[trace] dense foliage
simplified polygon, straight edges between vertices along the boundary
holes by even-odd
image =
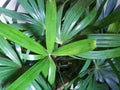
[[[0,88],[3,90],[55,90],[61,87],[65,90],[69,90],[73,85],[73,90],[120,90],[120,76],[119,69],[120,65],[119,61],[120,53],[120,37],[119,33],[120,27],[120,11],[119,6],[116,8],[117,0],[56,0],[18,0],[15,11],[11,10],[5,8],[9,2],[5,3],[0,9],[0,14],[5,15],[4,17],[7,23],[0,22]],[[17,9],[20,4],[24,8],[25,12],[17,12]],[[13,19],[11,24],[6,17],[7,15]]]

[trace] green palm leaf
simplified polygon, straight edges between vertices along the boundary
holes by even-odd
[[[96,43],[95,39],[85,39],[87,40],[82,40],[71,43],[63,46],[59,48],[53,52],[53,55],[60,56],[73,55],[74,55],[85,52],[92,50],[96,48]]]
[[[18,67],[18,65],[11,60],[6,58],[0,57],[0,67]]]
[[[31,61],[43,59],[44,57],[45,56],[32,54],[26,55],[27,54],[22,54],[23,59],[26,58],[28,60],[33,60]]]
[[[88,38],[91,38],[96,39],[96,43],[97,47],[105,47],[103,48],[108,47],[119,47],[120,45],[120,40],[119,42],[120,38],[120,34],[90,34],[89,33]]]
[[[41,86],[39,85],[37,81],[34,80],[28,88],[24,90],[32,90],[34,88],[36,90],[43,90]]]
[[[83,53],[82,53],[78,55],[77,56],[90,59],[106,59],[111,58],[120,57],[120,48],[115,48],[113,49],[104,50],[98,51],[91,51]]]
[[[92,61],[91,60],[87,60],[84,65],[80,71],[80,73],[81,73],[87,70],[90,65]]]
[[[62,23],[61,25],[62,20],[63,8],[64,10],[65,3],[58,9],[57,16],[57,37],[56,35],[57,39],[56,37],[57,41],[56,39],[57,43],[62,44],[61,37],[61,29]]]
[[[14,73],[15,73],[18,68],[8,67],[0,67],[0,80],[4,80],[9,78],[7,77],[9,77]]]
[[[56,73],[56,66],[53,60],[51,59],[53,58],[49,58],[49,67],[48,80],[51,85],[55,85],[54,84]]]
[[[6,55],[7,56],[12,60],[14,61],[12,62],[14,62],[20,66],[21,66],[21,63],[17,55],[14,50],[7,41],[8,40],[6,40],[2,37],[0,35],[0,40],[1,44],[0,42],[0,47]]]
[[[11,17],[12,19],[13,21],[13,19],[22,21],[25,23],[23,24],[18,23],[14,25],[15,24],[11,24],[14,26],[18,29],[22,29],[21,28],[25,30],[29,30],[29,32],[32,32],[35,36],[40,38],[40,36],[44,35],[45,27],[46,29],[45,24],[45,15],[44,4],[44,0],[35,0],[37,1],[33,0],[18,0],[18,1],[26,11],[26,13],[17,12],[15,11],[2,8],[0,8],[0,13],[5,14],[7,16]]]
[[[69,33],[70,38],[74,36],[79,32],[89,25],[94,19],[96,15],[97,14],[95,9],[93,9],[81,22],[77,24],[77,25],[70,33],[70,35]]]
[[[2,80],[6,79],[10,76],[15,72],[17,72],[15,71],[19,68],[18,65],[11,60],[1,57],[0,58],[0,80]]]
[[[30,17],[20,13],[16,12],[12,10],[10,10],[3,8],[0,7],[0,14],[4,14],[8,16],[13,18],[14,19],[25,21],[30,22],[34,23],[32,22],[36,23],[37,22],[33,20],[35,19],[30,18]]]
[[[62,26],[61,35],[61,40],[63,44],[65,42],[64,38],[65,39],[70,36],[69,34],[73,29],[73,28],[78,21],[79,19],[87,8],[94,0],[79,0],[74,4],[76,5],[72,5],[74,6],[70,8],[66,13],[64,17],[64,22]]]
[[[56,39],[56,1],[54,0],[47,0],[46,9],[46,45],[49,53],[51,53],[52,52],[54,48],[54,44]]]
[[[24,47],[25,48],[26,48],[36,53],[40,54],[44,55],[42,54],[46,55],[47,53],[44,47],[39,44],[30,38],[25,35],[21,32],[14,28],[8,25],[1,23],[0,24],[0,35],[1,35],[16,43]]]
[[[19,0],[17,1],[21,4],[19,5],[23,5],[22,6],[26,11],[27,12],[31,15],[34,19],[35,20],[38,22],[40,23],[38,24],[44,25],[45,21],[44,22],[45,17],[44,10],[44,0],[35,0],[37,1],[33,0]],[[24,3],[23,4],[23,2],[24,2]],[[40,7],[40,5],[41,5],[41,6]]]
[[[43,60],[38,62],[28,70],[15,81],[6,89],[8,90],[25,90],[32,82],[39,74],[42,70],[45,64],[48,64],[48,60],[44,59],[46,60]],[[33,74],[33,72],[34,72],[34,73]]]
[[[107,31],[109,33],[118,33],[120,28],[120,22],[115,22],[111,24],[110,24]]]
[[[36,80],[38,83],[39,84],[40,84],[43,89],[46,90],[52,90],[52,89],[45,79],[40,75],[36,78]]]

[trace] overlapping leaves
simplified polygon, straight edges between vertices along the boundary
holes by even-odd
[[[33,55],[34,58],[32,59],[42,59],[44,60],[39,61],[35,64],[22,75],[7,88],[9,90],[14,89],[18,89],[20,88],[18,87],[23,87],[19,89],[26,89],[32,82],[39,74],[41,72],[45,77],[48,76],[48,80],[51,85],[53,85],[55,80],[56,68],[55,64],[53,61],[53,60],[50,55],[51,53],[56,56],[60,56],[62,55],[58,53],[63,53],[67,52],[63,55],[73,55],[87,51],[92,50],[96,47],[95,45],[95,41],[94,39],[90,39],[81,41],[82,40],[63,46],[61,46],[57,51],[55,50],[54,49],[55,44],[56,32],[56,5],[55,0],[49,0],[47,1],[46,10],[46,41],[47,51],[44,47],[34,40],[30,38],[18,30],[13,27],[10,26],[2,23],[0,23],[1,28],[0,29],[0,35],[12,41],[29,50],[32,52],[39,54],[41,55],[36,56],[38,55]],[[23,4],[22,2],[23,2],[22,0],[18,2],[23,6],[23,7],[32,17],[32,18],[26,15],[14,12],[14,11],[7,10],[2,8],[0,10],[2,14],[4,10],[4,12],[5,14],[12,17],[12,18],[20,20],[25,20],[29,22],[32,22],[32,24],[37,25],[38,25],[38,23],[43,26],[44,26],[44,4],[43,0],[37,0],[38,6],[35,1],[30,1],[32,0],[26,1],[25,0]],[[78,12],[81,12],[79,13],[80,15],[77,14],[77,21],[84,11],[92,0],[91,1],[87,0],[87,4],[86,5],[84,0],[83,0],[81,4],[85,4],[80,8],[84,10]],[[95,11],[94,10],[90,13],[92,14],[86,18],[84,19],[85,23],[87,19],[91,17],[91,16]],[[67,14],[64,16],[68,19],[65,20],[66,24],[69,17],[70,16],[66,16]],[[73,8],[77,9],[78,5],[77,3]],[[74,13],[71,11],[73,11],[72,8],[71,10],[66,13]],[[18,28],[21,28],[21,24],[17,24]],[[27,55],[29,56],[25,58],[28,59],[33,56],[29,55]],[[86,50],[82,50],[82,49],[85,44]],[[70,53],[68,53],[66,53],[70,50],[74,51]],[[74,21],[74,17],[73,19],[69,25],[68,26],[72,24],[72,21]],[[42,17],[40,14],[37,13],[42,13]],[[72,46],[76,46],[77,44],[77,48]],[[67,51],[63,52],[63,49]],[[38,8],[41,10],[40,12],[38,9]],[[26,28],[22,27],[24,29]],[[83,42],[84,45],[82,45]],[[44,66],[44,67],[42,66],[43,64]],[[36,71],[35,72],[35,73],[32,72]],[[52,14],[51,12],[52,9]],[[84,27],[87,25],[83,26]],[[51,22],[52,20],[52,24]],[[24,53],[23,55],[25,55]],[[43,59],[44,57],[45,59]],[[80,1],[79,2],[80,4]],[[53,25],[50,25],[51,24]],[[54,50],[54,53],[53,51]]]
[[[88,6],[92,4],[91,3],[95,0],[79,0],[74,4],[76,5],[74,5],[65,13],[63,25],[61,22],[63,11],[64,5],[62,6],[61,7],[58,11],[58,21],[57,25],[58,23],[57,27],[58,25],[57,30],[58,28],[57,32],[58,30],[57,34],[58,32],[57,36],[58,34],[57,39],[58,43],[66,43],[68,41],[74,36],[88,25],[90,24],[94,17],[95,17],[96,13],[95,8],[93,11],[92,10],[90,14],[79,23],[78,22],[80,18],[83,14]]]
[[[93,6],[91,10],[88,9],[89,5],[90,7],[97,1],[93,0],[78,0],[75,4],[71,4],[70,8],[64,14],[64,8],[66,4],[66,2],[60,7],[58,11],[58,15],[56,15],[56,1],[54,0],[47,0],[46,5],[46,15],[45,17],[44,0],[19,0],[19,2],[23,7],[29,14],[29,15],[25,14],[17,13],[14,11],[9,10],[2,8],[0,8],[0,13],[3,13],[13,18],[13,19],[26,21],[30,24],[14,24],[12,25],[17,27],[15,28],[22,29],[28,29],[37,30],[34,32],[43,36],[43,40],[45,38],[47,39],[43,42],[38,43],[38,42],[27,36],[22,32],[8,25],[1,23],[0,24],[0,35],[3,36],[2,38],[0,38],[1,42],[3,42],[4,38],[3,37],[7,38],[9,40],[14,42],[18,44],[29,51],[27,54],[21,53],[21,57],[27,57],[24,59],[31,60],[39,60],[38,62],[31,67],[8,87],[7,90],[12,90],[16,89],[19,90],[23,89],[22,90],[26,89],[29,85],[33,85],[39,88],[36,89],[46,89],[47,84],[43,85],[39,80],[39,79],[44,80],[41,78],[36,78],[40,73],[48,80],[49,84],[53,86],[54,84],[55,79],[56,75],[56,66],[54,62],[54,58],[56,58],[59,56],[67,56],[76,55],[81,58],[94,59],[106,59],[110,58],[119,57],[120,55],[119,50],[120,52],[119,43],[119,34],[94,34],[88,35],[88,39],[83,40],[79,40],[75,42],[72,42],[73,37],[77,35],[80,31],[86,28],[89,28],[89,25],[93,24],[89,30],[92,28],[92,29],[101,28],[114,22],[120,20],[119,15],[120,11],[119,10],[112,13],[112,14],[105,18],[96,22],[95,21],[99,16],[95,16],[99,13],[97,13],[95,8]],[[12,65],[8,65],[10,67],[0,68],[1,70],[0,71],[5,70],[6,70],[4,74],[0,74],[3,76],[4,75],[9,74],[8,75],[12,74],[9,72],[14,72],[14,67],[18,67],[18,65],[21,65],[19,61],[20,61],[14,51],[10,46],[7,41],[4,41],[5,45],[1,44],[1,49],[13,62],[1,57],[1,60],[5,60],[6,61],[1,61],[2,65],[5,65],[10,64]],[[89,89],[93,89],[93,80],[92,75],[85,80],[86,81],[80,80],[79,82],[76,86],[75,89],[82,88],[86,89],[86,87]],[[86,63],[80,73],[86,71],[91,63],[91,61],[86,61]],[[98,51],[93,51],[96,47],[101,48],[107,49],[100,51],[98,48]],[[102,6],[101,6],[99,14],[101,13]],[[39,83],[41,87],[38,87],[38,83]],[[110,13],[111,9],[109,12],[109,9],[107,13]],[[110,27],[108,31],[112,31],[110,29]],[[103,2],[103,6],[104,5],[105,2]],[[111,18],[115,16],[117,17],[113,18]],[[104,22],[107,20],[109,22]],[[26,28],[26,25],[30,25],[28,26]],[[7,46],[8,52],[6,49]],[[37,53],[37,56],[36,54],[32,53]],[[84,85],[82,84],[87,83]],[[39,40],[41,40],[40,37]],[[118,30],[119,26],[117,29]],[[57,36],[56,34],[57,31]],[[31,53],[33,54],[28,54]]]

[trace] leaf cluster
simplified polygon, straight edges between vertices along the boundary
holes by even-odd
[[[0,74],[1,88],[8,90],[30,90],[33,88],[36,90],[53,90],[58,88],[62,86],[66,90],[70,89],[71,85],[73,85],[74,90],[109,90],[109,88],[113,90],[119,90],[120,88],[119,62],[120,52],[120,41],[119,43],[120,37],[119,33],[120,27],[120,12],[119,8],[116,8],[117,0],[64,0],[60,1],[52,0],[18,0],[18,6],[21,5],[26,12],[24,13],[11,10],[5,8],[9,2],[4,4],[3,7],[0,7],[0,15],[5,14],[6,23],[0,22]],[[12,17],[12,24],[7,20],[6,16]],[[69,83],[66,85],[64,84]]]

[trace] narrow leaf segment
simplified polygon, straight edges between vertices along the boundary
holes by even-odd
[[[39,74],[42,70],[47,63],[48,65],[48,60],[43,60],[41,61],[40,61],[33,66],[21,76],[8,87],[7,90],[25,90],[32,82]]]
[[[46,9],[46,45],[49,53],[51,53],[52,52],[54,48],[54,44],[56,39],[56,0],[47,0]]]
[[[88,38],[91,38],[96,39],[96,46],[99,47],[104,47],[102,48],[109,47],[119,47],[120,45],[120,40],[119,42],[120,38],[120,34],[90,34],[89,33]]]
[[[60,56],[73,55],[79,54],[85,52],[92,50],[96,48],[96,40],[94,39],[84,39],[86,40],[82,40],[71,43],[63,46],[59,48],[55,51],[54,50],[53,55]]]
[[[83,53],[82,53],[78,55],[77,56],[90,59],[107,59],[111,58],[120,57],[120,48],[115,48],[113,49],[104,50],[98,51],[91,51]]]
[[[4,39],[1,35],[0,38],[0,47],[1,49],[5,54],[7,56],[15,63],[19,66],[21,67],[21,63],[17,55],[14,50],[7,41],[8,40]]]
[[[51,60],[53,59],[49,57],[49,67],[48,80],[51,85],[54,85],[55,78],[56,72],[56,66],[53,60]]]
[[[0,35],[1,35],[16,43],[27,49],[28,49],[34,52],[39,54],[46,55],[47,54],[46,49],[35,41],[28,37],[18,30],[13,27],[10,26],[6,24],[0,22]]]

